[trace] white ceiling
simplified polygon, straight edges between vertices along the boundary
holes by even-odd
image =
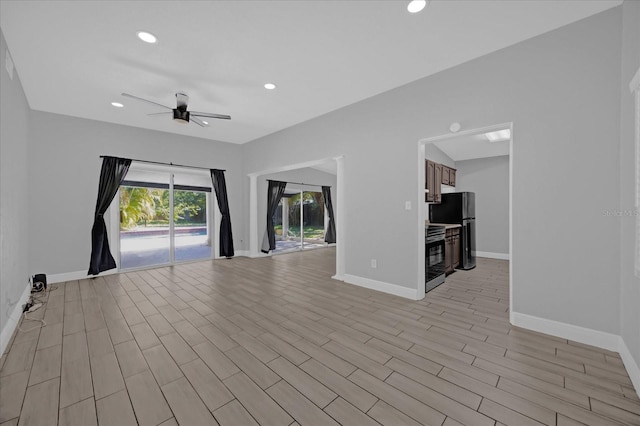
[[[497,142],[489,142],[484,133],[479,134],[463,135],[434,142],[434,144],[454,161],[459,161],[509,155],[510,151],[509,140]]]
[[[241,144],[315,117],[619,5],[621,1],[534,1],[434,0],[420,14],[412,15],[406,11],[407,1],[273,1],[6,1],[0,1],[0,24],[32,109]],[[174,94],[180,90],[190,95],[190,109],[232,115],[232,121],[210,120],[210,127],[180,126],[166,116],[146,116],[161,109],[121,97],[119,93],[126,92],[170,106],[175,104]],[[156,34],[160,42],[151,46],[135,38],[140,29]],[[264,90],[263,83],[273,82],[279,87],[273,91]],[[114,100],[126,105],[119,110],[110,105]]]

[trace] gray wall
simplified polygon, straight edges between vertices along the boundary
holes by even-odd
[[[259,248],[261,246],[266,227],[267,199],[267,194],[268,186],[267,179],[275,180],[331,186],[331,197],[333,205],[336,223],[338,220],[337,216],[336,175],[334,175],[311,168],[303,168],[282,172],[259,176],[257,181],[258,197],[258,224]],[[288,184],[286,188],[291,189],[322,192],[321,187],[301,186],[300,185]]]
[[[509,156],[494,157],[461,161],[456,162],[457,169],[456,178],[456,191],[470,191],[476,193],[476,251],[505,254],[509,254]]]
[[[597,15],[265,137],[244,145],[245,171],[252,172],[344,154],[345,216],[346,273],[416,289],[417,268],[424,260],[418,259],[417,210],[404,210],[405,200],[418,204],[418,178],[417,144],[420,139],[445,134],[451,122],[464,122],[467,129],[514,121],[513,242],[513,311],[608,332],[619,333],[620,226],[601,214],[603,205],[619,206],[619,172],[619,135],[621,7]],[[575,257],[567,247],[600,247],[606,241],[612,250],[583,250]],[[370,258],[378,258],[378,269],[370,269]]]
[[[634,155],[634,99],[629,90],[629,83],[640,66],[640,2],[634,1],[624,1],[623,6],[623,32],[622,55],[621,99],[620,180],[619,184],[621,201],[620,206],[622,211],[634,211],[635,174]],[[621,237],[621,334],[637,365],[640,365],[640,280],[634,276],[634,255],[635,217],[631,216],[608,217],[607,220],[620,227]],[[636,383],[636,390],[640,391]]]
[[[27,192],[27,178],[28,168],[27,155],[29,116],[29,108],[16,69],[11,80],[5,68],[5,53],[7,48],[3,34],[0,34],[0,85],[1,89],[0,104],[0,270],[0,329],[6,333],[5,328],[10,315],[28,285],[27,280],[29,275],[28,254],[28,246],[29,228],[26,213],[28,209]]]
[[[425,144],[425,158],[434,162],[438,163],[443,164],[451,168],[456,168],[456,162],[452,159],[439,148],[433,144]]]
[[[242,192],[242,168],[241,147],[237,145],[177,135],[48,113],[32,111],[30,124],[29,163],[29,206],[28,213],[30,229],[29,259],[32,270],[49,274],[67,273],[88,270],[91,235],[101,163],[100,154],[204,167],[225,169],[232,224],[236,250],[243,249]]]

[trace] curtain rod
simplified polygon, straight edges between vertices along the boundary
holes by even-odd
[[[311,186],[321,187],[324,186],[331,187],[331,185],[325,185],[309,184],[296,182],[282,181],[270,179],[265,179],[268,181],[281,182],[285,182],[285,183],[298,185]]]
[[[133,161],[152,164],[165,165],[179,167],[196,169],[207,170],[211,170],[211,169],[203,167],[185,165],[175,164],[170,162],[170,163],[161,162],[146,160],[131,159],[131,161]],[[100,158],[110,157],[111,156],[101,155],[100,154]],[[215,170],[219,170],[221,169],[212,169]],[[220,170],[223,171],[227,171],[225,170]]]

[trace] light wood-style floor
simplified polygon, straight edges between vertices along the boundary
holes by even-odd
[[[20,328],[33,331],[18,332],[0,364],[0,423],[4,425],[255,425],[474,425],[640,425],[640,403],[618,354],[513,327],[508,324],[508,262],[480,258],[476,270],[456,272],[423,300],[416,302],[341,283],[330,278],[334,271],[335,249],[322,249],[259,259],[236,258],[176,266],[68,282],[51,292],[44,307],[29,316],[46,320],[46,327],[38,327],[38,322],[23,321]]]

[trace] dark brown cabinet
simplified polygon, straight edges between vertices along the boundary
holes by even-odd
[[[434,203],[440,203],[441,201],[441,191],[442,177],[443,165],[438,163],[435,163],[435,177],[434,181],[435,187],[434,199]]]
[[[426,191],[425,198],[425,202],[434,202],[434,195],[436,191],[435,188],[435,163],[431,162],[432,161],[427,160],[425,164],[426,169],[426,182],[425,187]]]
[[[459,227],[455,228],[450,228],[446,230],[445,237],[445,272],[447,275],[455,272],[455,268],[460,265],[460,228]]]
[[[426,160],[425,163],[425,176],[426,180],[425,185],[426,192],[425,197],[425,202],[437,203],[441,202],[441,184],[455,186],[456,170],[441,164]]]
[[[450,170],[452,170],[448,167],[443,165],[442,170],[442,184],[446,185],[450,185]]]

